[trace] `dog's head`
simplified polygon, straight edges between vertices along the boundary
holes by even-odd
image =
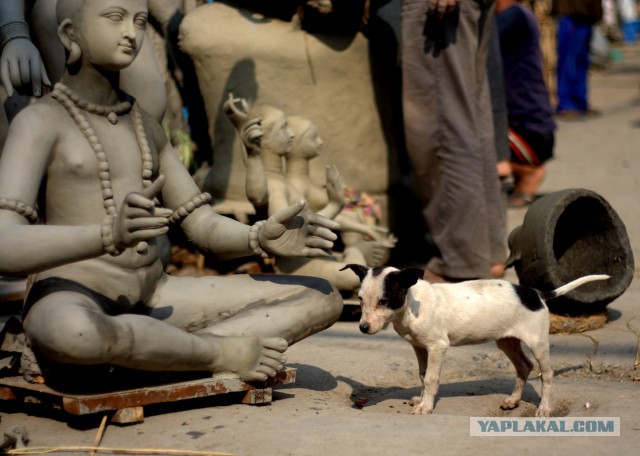
[[[379,267],[369,268],[365,266],[354,264],[348,264],[340,270],[351,269],[361,279],[361,285],[358,296],[362,309],[362,315],[360,321],[360,330],[366,334],[375,334],[387,326],[395,313],[405,306],[407,290],[423,277],[424,270],[416,268],[408,268],[401,270],[391,267]]]

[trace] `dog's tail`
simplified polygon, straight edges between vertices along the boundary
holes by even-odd
[[[594,281],[606,280],[610,278],[610,275],[600,274],[598,275],[590,275],[579,278],[554,290],[546,292],[540,292],[540,296],[545,302],[547,301],[564,295],[576,288],[586,283]]]

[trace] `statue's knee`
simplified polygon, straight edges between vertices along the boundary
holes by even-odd
[[[312,287],[315,291],[315,295],[313,299],[315,306],[322,309],[323,313],[329,314],[333,316],[337,319],[341,314],[343,309],[343,299],[338,289],[327,280],[320,278],[311,278],[315,281]]]
[[[58,362],[83,364],[104,362],[103,354],[115,341],[115,337],[109,337],[109,324],[105,323],[108,317],[93,312],[82,310],[71,313],[66,312],[50,311],[44,306],[40,308],[36,305],[29,313],[24,321],[25,332],[32,344],[36,348],[49,358]],[[105,321],[100,324],[101,320]]]

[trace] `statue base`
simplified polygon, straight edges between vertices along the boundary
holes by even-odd
[[[148,405],[159,404],[220,395],[230,393],[238,393],[239,401],[246,404],[266,404],[272,401],[272,386],[294,383],[296,378],[296,368],[285,368],[274,377],[264,382],[245,382],[234,376],[217,376],[181,382],[93,394],[70,394],[53,389],[45,384],[29,383],[21,376],[0,378],[0,400],[18,401],[29,406],[47,407],[51,410],[58,410],[72,416],[98,415],[111,414],[111,423],[122,424],[132,424],[144,421],[144,407]]]

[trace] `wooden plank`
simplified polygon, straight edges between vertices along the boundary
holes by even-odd
[[[200,398],[234,392],[253,391],[253,403],[264,403],[271,400],[271,392],[269,387],[291,383],[295,382],[296,368],[287,368],[265,382],[254,382],[248,383],[231,376],[216,376],[207,378],[156,386],[117,391],[107,393],[84,395],[77,395],[59,392],[52,389],[45,384],[32,384],[27,382],[21,377],[9,377],[0,379],[0,399],[21,399],[25,401],[47,402],[55,407],[60,407],[69,414],[82,415],[139,407],[151,404],[171,402],[182,400]]]

